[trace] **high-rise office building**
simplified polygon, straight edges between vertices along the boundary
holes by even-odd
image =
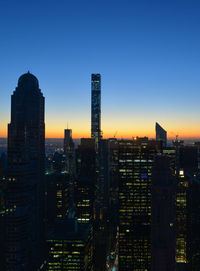
[[[200,216],[200,196],[199,198],[200,192],[200,175],[198,174],[190,174],[186,177],[187,181],[187,234],[187,239],[186,237],[187,243],[187,259],[188,265],[186,270],[200,270]]]
[[[161,150],[160,142],[152,140],[148,140],[148,138],[137,138],[134,140],[122,140],[118,141],[119,146],[118,151],[118,157],[119,161],[118,165],[119,173],[119,271],[139,270],[138,271],[150,270],[151,260],[151,204],[152,196],[151,198],[152,184],[152,171],[154,155]]]
[[[101,137],[101,75],[99,74],[92,74],[91,77],[91,137],[95,139],[95,142],[97,146]]]
[[[78,147],[76,154],[77,166],[76,165],[77,171],[77,181],[75,181],[75,197],[76,213],[78,220],[78,222],[83,223],[88,223],[93,224],[94,212],[95,189],[96,183],[96,159],[95,144],[94,139],[90,138],[82,138],[81,143]]]
[[[46,205],[46,216],[48,224],[51,225],[57,217],[57,219],[61,219],[66,218],[69,212],[69,203],[70,197],[69,192],[69,177],[67,174],[59,172],[55,172],[55,173],[46,174],[45,179],[45,183]]]
[[[156,140],[162,141],[163,145],[163,147],[166,147],[167,145],[167,132],[156,122],[155,126],[156,134]]]
[[[175,203],[176,179],[172,172],[170,168],[170,161],[168,157],[164,155],[163,156],[159,155],[155,159],[152,175],[152,208],[151,231],[152,241],[151,250],[152,256],[151,271],[163,270],[161,271],[175,270],[175,207]]]
[[[66,219],[57,221],[51,229],[47,237],[47,241],[49,249],[48,257],[47,262],[47,270],[62,270],[75,271],[73,270],[82,271],[93,271],[93,245],[92,240],[93,236],[92,227],[87,224],[80,224],[74,219]]]
[[[18,81],[18,85],[11,98],[11,122],[8,126],[8,169],[6,193],[6,208],[11,211],[6,215],[6,270],[20,271],[31,270],[36,270],[40,264],[43,249],[44,231],[43,223],[44,215],[44,186],[45,140],[44,107],[44,98],[41,92],[37,78],[29,72],[20,77]]]

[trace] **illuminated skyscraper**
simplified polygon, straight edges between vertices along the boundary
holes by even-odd
[[[134,140],[122,140],[118,141],[119,146],[118,150],[119,154],[119,161],[118,165],[119,171],[119,270],[122,271],[138,270],[139,271],[150,270],[151,260],[151,207],[152,173],[153,159],[155,154],[160,150],[160,142],[148,140],[148,138],[137,138]]]
[[[74,219],[65,219],[61,220],[58,220],[51,229],[47,237],[47,241],[49,249],[48,257],[47,262],[47,271],[53,270],[62,271],[66,270],[69,271],[93,271],[93,241],[92,243],[93,234],[92,227],[87,224],[80,224]]]
[[[162,141],[163,143],[163,147],[166,147],[167,145],[167,132],[156,122],[155,128],[156,130],[156,140]]]
[[[101,75],[99,74],[92,74],[91,77],[91,119],[91,137],[95,139],[95,142],[98,146],[98,143],[101,137]]]
[[[8,126],[8,171],[6,197],[6,207],[9,211],[6,217],[6,270],[20,271],[27,270],[37,270],[39,265],[43,247],[42,245],[43,235],[44,206],[43,202],[44,198],[44,179],[45,145],[44,103],[44,98],[41,92],[37,78],[28,72],[20,77],[18,81],[18,85],[11,98],[11,122]]]

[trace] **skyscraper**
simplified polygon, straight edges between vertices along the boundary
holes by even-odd
[[[163,143],[163,147],[166,147],[167,145],[167,132],[156,122],[155,126],[156,132],[156,140],[162,141]]]
[[[119,271],[142,270],[140,271],[150,270],[151,260],[151,205],[152,175],[153,159],[155,155],[161,149],[160,142],[151,140],[145,137],[146,138],[136,138],[134,141],[130,140],[122,140],[118,141],[119,146],[118,150],[119,154],[118,158],[119,160],[118,166],[119,174]]]
[[[96,183],[96,159],[95,144],[93,139],[89,138],[82,138],[81,143],[78,147],[76,152],[77,164],[76,169],[77,167],[77,180],[75,183],[75,195],[76,213],[78,220],[78,222],[83,223],[88,223],[93,224],[94,212],[95,189]]]
[[[44,206],[43,202],[44,198],[44,177],[45,145],[44,103],[44,98],[41,92],[37,78],[28,72],[20,77],[18,81],[18,85],[11,98],[11,122],[8,126],[8,171],[6,197],[6,208],[10,210],[6,218],[6,269],[15,271],[32,270],[37,270],[40,263],[42,253],[43,228],[44,210]]]
[[[64,132],[64,152],[66,159],[66,170],[70,177],[70,180],[73,180],[75,173],[75,150],[74,143],[72,137],[72,129],[65,129]]]
[[[92,239],[93,237],[93,233],[91,225],[85,224],[79,224],[76,219],[68,219],[57,220],[56,222],[50,230],[47,236],[47,240],[49,251],[47,261],[47,271],[54,270],[62,271],[60,270],[77,271],[93,271],[93,243]]]
[[[69,152],[74,151],[74,143],[72,139],[72,129],[65,129],[64,132],[64,152],[65,154]]]
[[[167,156],[163,155],[157,155],[154,160],[154,166],[152,174],[152,212],[151,227],[152,241],[151,250],[152,257],[151,270],[154,271],[160,270],[164,271],[171,270],[175,270],[175,203],[176,179],[170,167],[170,160]]]
[[[91,77],[91,93],[92,91],[91,100],[91,137],[95,139],[95,142],[98,146],[98,143],[101,137],[101,75],[99,74],[92,74]]]

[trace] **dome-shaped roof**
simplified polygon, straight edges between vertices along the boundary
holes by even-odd
[[[37,88],[39,87],[39,83],[37,78],[32,74],[28,71],[28,72],[20,76],[18,80],[18,84],[19,88],[21,86],[28,86],[26,85],[33,87],[33,88]]]

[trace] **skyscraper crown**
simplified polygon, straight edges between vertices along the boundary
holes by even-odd
[[[23,86],[28,86],[34,88],[38,88],[39,86],[38,79],[32,74],[28,71],[28,72],[20,76],[18,80],[18,87]]]

